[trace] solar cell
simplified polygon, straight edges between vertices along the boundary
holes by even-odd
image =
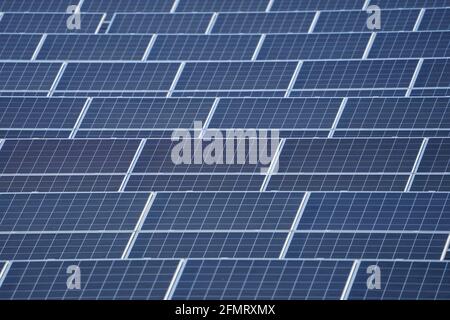
[[[259,230],[289,230],[297,213],[303,194],[299,193],[223,193],[159,193],[152,205],[151,213],[144,222],[142,230]]]
[[[424,300],[448,300],[450,297],[450,277],[449,262],[395,261],[363,261],[360,266],[350,292],[349,299],[362,299],[415,300],[419,299]],[[369,265],[375,265],[379,267],[382,275],[383,284],[379,290],[368,290],[366,285],[367,279],[367,275],[366,270]]]
[[[259,299],[269,300],[288,299],[296,300],[303,299],[339,299],[351,268],[351,261],[323,261],[289,260],[190,260],[187,263],[174,294],[173,299],[215,300],[222,299],[254,300]]]
[[[7,260],[20,260],[65,259],[95,259],[120,258],[121,255],[130,237],[130,233],[24,233],[2,234],[0,236],[0,259]]]
[[[287,233],[255,232],[174,232],[166,233],[162,232],[148,233],[140,232],[132,249],[130,254],[130,258],[277,258],[279,255],[286,239]]]
[[[145,193],[55,193],[41,194],[25,193],[23,194],[0,194],[0,232],[10,232],[31,231],[35,232],[48,231],[76,231],[80,230],[89,231],[118,230],[133,230],[143,210],[149,196]]]
[[[450,204],[449,194],[445,193],[349,193],[312,193],[304,210],[298,226],[298,230],[336,230],[385,231],[450,231],[450,219],[447,214]]]
[[[33,262],[13,262],[0,292],[0,300],[13,299],[40,299],[58,300],[63,299],[86,299],[91,300],[116,299],[120,300],[129,299],[163,299],[176,268],[178,262],[174,260],[108,260],[104,261],[55,261]],[[78,266],[82,275],[81,286],[80,290],[69,290],[66,283],[69,275],[67,271],[70,266]]]
[[[447,234],[415,233],[353,233],[348,231],[338,233],[333,232],[319,233],[295,233],[286,255],[287,258],[305,258],[344,259],[425,259],[436,260],[440,258],[443,249],[448,236]]]
[[[91,35],[48,35],[45,40],[43,45],[38,54],[37,60],[129,60],[141,60],[152,36],[136,35]]]

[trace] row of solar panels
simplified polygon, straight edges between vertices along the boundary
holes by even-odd
[[[366,51],[371,35],[367,33],[337,34],[288,34],[266,35],[261,39],[261,35],[160,35],[153,37],[149,35],[46,35],[14,34],[0,34],[0,42],[5,44],[0,50],[0,60],[28,60],[99,61],[123,60],[132,61],[169,61],[272,60],[309,60],[332,59],[362,59],[429,58],[450,56],[450,32],[417,32],[381,33],[376,34],[367,55]]]
[[[0,63],[0,91],[3,96],[14,94],[31,95],[64,95],[93,96],[115,94],[166,96],[237,96],[241,95],[276,96],[310,96],[384,95],[393,96],[418,95],[447,95],[450,85],[450,80],[446,76],[450,70],[450,59],[429,59],[421,60],[411,59],[409,60],[355,60],[284,62],[231,62],[145,63],[82,63],[6,62]]]
[[[217,15],[210,13],[142,14],[115,14],[111,21],[106,22],[104,16],[98,13],[81,13],[80,28],[71,30],[67,26],[68,14],[58,13],[3,13],[0,19],[0,33],[143,33],[147,34],[156,33],[160,34],[169,33],[185,34],[196,33],[214,33],[218,34],[237,33],[304,33],[311,32],[316,33],[339,32],[372,32],[367,26],[367,20],[369,16],[365,11],[322,11],[317,19],[316,12],[245,13],[221,13]],[[424,13],[417,9],[393,10],[382,10],[382,18],[381,29],[372,31],[441,31],[449,30],[450,8],[445,9],[426,9]]]
[[[34,193],[0,194],[0,233],[68,232],[93,231],[133,231],[139,223],[140,230],[157,232],[212,231],[288,231],[292,228],[296,231],[335,232],[340,231],[370,233],[407,233],[420,232],[434,234],[450,232],[450,218],[447,213],[450,209],[450,193],[354,193],[350,192],[338,193],[311,193],[297,221],[296,219],[304,194],[284,192],[243,192],[199,193],[195,192],[179,193],[159,193],[155,195],[146,193],[121,192],[123,193]],[[140,218],[144,211],[145,218],[141,223]],[[146,207],[151,199],[151,208]]]
[[[63,261],[31,262],[13,262],[9,269],[0,292],[0,299],[187,299],[264,299],[268,300],[291,299],[450,299],[450,268],[448,262],[366,261],[355,264],[356,275],[350,288],[345,287],[353,266],[352,261],[271,260],[190,260],[185,263],[174,260],[151,260]],[[65,270],[72,265],[77,265],[81,268],[83,279],[89,279],[80,290],[67,290],[66,283],[68,275]],[[383,271],[383,287],[379,290],[368,290],[366,284],[368,275],[366,271],[368,267],[377,264]],[[173,282],[174,274],[179,274],[176,269],[179,265],[184,266],[178,281]]]

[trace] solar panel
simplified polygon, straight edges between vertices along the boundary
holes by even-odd
[[[446,139],[430,139],[428,143],[420,165],[418,169],[419,172],[434,172],[438,173],[447,172],[450,167],[450,140]]]
[[[338,299],[345,285],[346,280],[351,267],[351,262],[343,261],[266,260],[262,261],[253,260],[189,260],[186,266],[174,294],[173,299],[192,299],[196,300],[205,299],[240,299],[244,300],[263,299],[267,300],[280,299]]]
[[[450,14],[450,9],[427,9],[425,12],[422,20],[419,27],[419,30],[449,30],[450,28],[449,20]]]
[[[243,11],[264,11],[269,3],[268,0],[250,0],[246,1],[236,0],[212,0],[208,1],[198,0],[180,0],[176,8],[176,12],[225,12],[232,11],[236,12]]]
[[[0,63],[0,91],[49,91],[59,71],[61,64],[53,63],[34,63],[28,62],[18,63],[13,62],[7,63]]]
[[[40,40],[39,36],[35,35],[30,35],[24,34],[20,35],[12,34],[0,34],[0,43],[2,43],[2,48],[0,48],[0,59],[5,60],[30,60]]]
[[[133,1],[121,0],[114,1],[108,0],[83,0],[80,11],[85,12],[107,12],[108,14],[112,14],[116,12],[169,12],[172,5],[171,1],[159,0],[145,1],[147,0],[137,0]]]
[[[65,12],[68,6],[74,4],[74,0],[50,0],[46,1],[38,0],[4,0],[0,5],[0,12]]]
[[[163,299],[176,268],[178,262],[173,260],[148,260],[142,261],[130,260],[126,261],[120,260],[108,260],[104,261],[55,261],[33,262],[17,262],[13,263],[3,284],[4,290],[0,290],[0,299],[44,300],[75,299],[99,300],[110,299]],[[70,266],[78,266],[83,273],[83,279],[89,279],[88,283],[79,290],[69,290],[66,285],[67,277],[67,271]]]

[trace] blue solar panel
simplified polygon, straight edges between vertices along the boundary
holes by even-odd
[[[133,230],[145,206],[149,195],[144,193],[80,193],[76,194],[70,193],[25,194],[0,194],[0,230],[5,232],[28,231],[36,232],[43,231],[69,231],[82,230],[86,231],[113,230]]]
[[[259,230],[289,230],[297,213],[303,194],[299,193],[160,193],[152,204],[151,213],[143,224],[142,230]]]
[[[448,262],[426,262],[416,261],[412,262],[404,261],[364,261],[361,264],[355,278],[352,288],[350,292],[349,299],[361,299],[376,300],[380,299],[393,300],[446,300],[450,299],[450,271]],[[379,266],[384,283],[379,290],[368,290],[366,285],[367,279],[366,269],[371,265]]]
[[[450,9],[429,9],[425,11],[422,21],[419,26],[419,30],[450,30]]]
[[[364,2],[361,0],[344,0],[339,2],[332,0],[274,0],[271,11],[291,11],[314,10],[349,10],[353,9],[358,10],[362,9]]]
[[[275,12],[273,13],[227,13],[219,14],[215,23],[212,29],[212,33],[296,33],[307,32],[314,18],[314,13],[310,12]]]
[[[48,35],[45,40],[37,56],[36,60],[128,60],[141,60],[151,39],[151,36],[135,35]]]
[[[267,232],[195,232],[145,233],[141,232],[138,236],[130,254],[130,258],[277,258],[280,254],[282,248],[288,234],[284,232],[273,233]]]
[[[1,174],[22,174],[31,173],[35,174],[44,173],[52,174],[85,173],[126,173],[139,144],[138,140],[7,140],[0,151]]]
[[[234,12],[245,11],[264,11],[268,4],[268,0],[249,0],[245,1],[237,0],[211,0],[207,1],[201,0],[179,0],[178,6],[176,8],[176,12],[225,12],[230,11]]]
[[[445,216],[450,208],[450,199],[448,194],[444,193],[312,193],[298,225],[298,230],[346,230],[379,231],[385,230],[394,231],[450,231],[450,217]]]
[[[208,300],[228,299],[233,300],[238,299],[248,300],[259,299],[268,300],[291,299],[295,300],[304,299],[339,299],[351,268],[351,262],[343,261],[316,261],[268,260],[264,261],[232,260],[192,260],[187,263],[173,296],[175,300],[179,299]]]
[[[122,300],[127,299],[163,299],[168,288],[178,262],[174,260],[157,260],[135,261],[107,260],[105,261],[57,261],[35,262],[15,262],[11,267],[0,291],[0,299],[42,300],[77,299],[97,300],[110,299]],[[80,290],[69,290],[66,285],[67,277],[67,271],[70,266],[78,266],[82,273],[82,284]],[[84,279],[89,279],[85,284]]]
[[[425,150],[423,157],[418,170],[420,172],[438,172],[436,173],[448,172],[450,168],[450,139],[430,139]]]
[[[450,1],[446,0],[393,0],[395,1],[389,0],[377,0],[377,5],[384,8],[423,8],[442,7],[446,7],[450,6]]]
[[[2,43],[2,47],[0,49],[0,60],[30,60],[39,42],[40,38],[38,35],[29,35],[23,34],[19,35],[13,34],[0,34],[0,43]]]
[[[426,87],[450,87],[450,79],[446,76],[450,70],[450,60],[446,59],[437,59],[435,60],[426,60],[424,61],[416,80],[415,87],[423,88]]]
[[[180,13],[171,15],[167,14],[158,14],[116,14],[108,32],[111,33],[178,33],[205,33],[212,16],[211,14],[196,14],[188,13],[184,14]]]
[[[332,232],[322,233],[295,233],[286,255],[287,258],[304,258],[347,259],[426,259],[435,260],[439,259],[444,248],[448,235],[442,234],[392,233],[353,233],[349,231],[337,233]]]
[[[31,63],[27,62],[21,63],[15,63],[12,62],[8,63],[0,63],[0,91],[49,91],[62,64],[52,63]]]
[[[171,1],[163,0],[154,0],[150,1],[146,0],[135,0],[131,1],[125,0],[83,0],[80,12],[105,12],[109,13],[122,12],[169,12],[172,5]]]
[[[0,12],[65,12],[68,6],[79,3],[77,1],[69,0],[48,0],[44,1],[40,0],[3,0],[0,4]]]
[[[257,46],[260,36],[258,35],[161,35],[157,37],[146,60],[158,60],[162,61],[169,60],[179,60],[183,61],[190,60],[250,60]]]

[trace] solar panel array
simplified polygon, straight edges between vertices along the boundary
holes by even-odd
[[[2,0],[0,8],[0,299],[445,299],[450,299],[450,0],[173,0]],[[267,171],[262,164],[243,163],[231,164],[196,162],[176,164],[171,160],[172,132],[181,129],[193,134],[193,146],[205,147],[209,142],[203,138],[209,133],[236,129],[277,130],[281,138]],[[370,30],[366,24],[370,5],[381,7],[381,30]],[[69,29],[67,8],[75,4],[80,10],[80,29]],[[81,270],[81,287],[72,289],[67,284],[73,268]],[[369,288],[368,280],[374,267],[381,273],[380,287]]]

